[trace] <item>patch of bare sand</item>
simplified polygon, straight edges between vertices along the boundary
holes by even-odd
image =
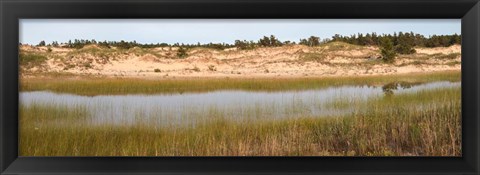
[[[431,48],[419,47],[415,48],[415,49],[417,53],[430,54],[428,55],[437,54],[443,54],[460,53],[461,51],[461,46],[459,45],[451,45],[453,46],[445,47],[439,47]]]
[[[24,71],[36,72],[40,71],[47,72],[62,72],[80,75],[87,75],[155,78],[174,77],[311,77],[334,76],[377,75],[404,73],[461,70],[459,57],[451,60],[439,59],[429,55],[459,53],[461,47],[457,45],[449,47],[433,48],[416,48],[418,54],[407,57],[399,57],[394,64],[381,63],[379,49],[375,47],[350,46],[343,49],[324,47],[309,47],[301,45],[286,46],[270,48],[259,48],[251,50],[239,50],[235,48],[220,50],[201,48],[195,48],[188,50],[188,56],[182,59],[176,58],[176,47],[163,47],[148,49],[135,48],[121,52],[114,48],[106,50],[97,46],[89,46],[83,49],[93,48],[98,50],[94,53],[85,52],[74,54],[75,49],[53,48],[43,68],[34,68]],[[43,53],[46,47],[21,46],[20,49]],[[421,62],[416,57],[423,56]]]

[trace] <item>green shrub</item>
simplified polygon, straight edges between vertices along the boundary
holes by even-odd
[[[179,58],[183,58],[187,57],[187,49],[186,49],[182,47],[180,47],[177,52],[177,57]]]
[[[416,53],[416,51],[413,47],[412,45],[402,44],[400,44],[396,46],[396,52],[400,54],[411,54]]]
[[[396,48],[396,53],[403,54],[411,54],[416,53],[416,50],[414,48],[414,38],[410,37],[407,37],[403,35],[397,39],[397,44],[395,50]]]
[[[384,38],[381,43],[381,48],[382,60],[385,62],[391,63],[395,61],[394,60],[396,55],[394,48],[393,43],[389,38]]]
[[[20,53],[19,56],[19,61],[20,65],[24,66],[31,67],[39,65],[43,63],[47,60],[47,57],[43,55],[31,53]]]

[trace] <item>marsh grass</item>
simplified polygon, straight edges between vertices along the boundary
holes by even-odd
[[[393,75],[336,77],[310,78],[244,78],[208,78],[196,79],[192,78],[186,79],[169,79],[151,80],[145,79],[123,78],[82,77],[74,78],[59,76],[52,77],[24,78],[20,78],[20,91],[51,91],[61,93],[67,93],[90,96],[101,95],[141,94],[183,93],[186,92],[205,92],[219,90],[235,90],[258,91],[271,91],[302,90],[315,89],[348,85],[376,85],[390,83],[392,80],[410,82],[456,81],[460,81],[461,75],[461,71],[449,71],[445,72],[423,73],[414,74],[416,73]]]
[[[440,88],[409,93],[371,98],[366,101],[353,103],[343,98],[335,99],[333,104],[341,108],[348,104],[355,108],[350,114],[318,117],[308,116],[278,120],[258,120],[254,118],[240,122],[231,119],[213,108],[207,113],[210,117],[192,127],[178,127],[174,125],[162,127],[144,121],[133,125],[119,125],[107,124],[91,125],[81,124],[81,120],[88,119],[81,107],[64,109],[53,106],[33,106],[20,108],[20,156],[27,156],[316,156],[417,156],[461,156],[461,87],[455,88]],[[254,117],[258,110],[252,109],[246,114]],[[52,121],[61,121],[61,125]]]

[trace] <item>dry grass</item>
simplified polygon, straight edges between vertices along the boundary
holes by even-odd
[[[209,122],[200,124],[195,127],[159,127],[145,122],[132,125],[116,125],[110,124],[90,125],[80,122],[88,119],[85,109],[80,106],[74,109],[67,110],[53,106],[34,105],[29,107],[20,106],[20,156],[27,156],[345,156],[461,156],[461,88],[443,88],[413,93],[374,98],[362,103],[349,103],[357,109],[350,114],[339,116],[307,116],[293,119],[238,122],[228,120],[216,113],[212,113]],[[346,102],[339,99],[333,105],[344,106]]]
[[[185,79],[162,79],[156,80],[125,78],[78,77],[48,74],[46,77],[28,78],[20,78],[20,91],[51,91],[61,93],[68,93],[91,96],[96,95],[140,94],[180,93],[187,92],[205,92],[217,90],[236,90],[259,91],[274,91],[297,90],[302,90],[349,85],[374,85],[390,83],[393,80],[397,81],[414,82],[454,81],[460,81],[461,71],[446,71],[448,72],[417,73],[390,75],[368,76],[332,77],[308,78],[288,78],[284,79],[280,78],[207,78],[197,79],[193,78]]]

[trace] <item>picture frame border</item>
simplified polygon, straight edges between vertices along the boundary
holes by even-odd
[[[480,5],[477,0],[303,0],[296,1],[290,0],[176,0],[96,0],[0,0],[0,156],[0,174],[255,174],[403,174],[480,174],[479,153],[480,137],[479,107],[480,30]],[[18,157],[18,88],[18,63],[19,19],[128,19],[154,19],[158,18],[179,19],[312,19],[320,18],[345,19],[462,19],[462,45],[462,157],[457,157],[310,157],[306,156],[294,157],[178,157]]]

